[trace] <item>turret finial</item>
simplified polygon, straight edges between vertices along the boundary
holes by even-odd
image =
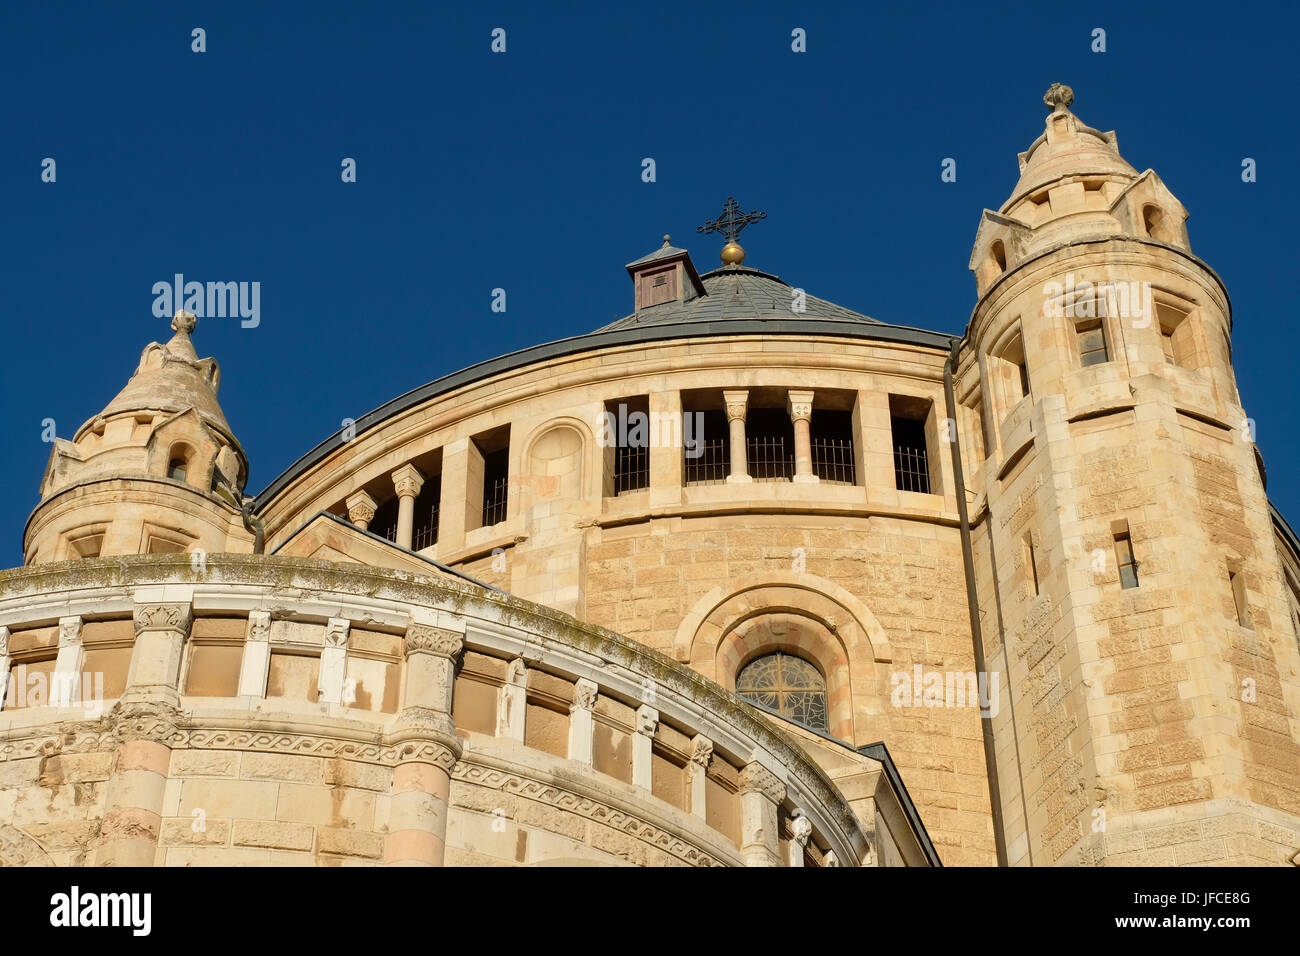
[[[175,332],[187,335],[193,332],[197,324],[197,319],[195,315],[183,309],[179,309],[175,313],[171,323],[171,327]]]
[[[1071,87],[1058,82],[1052,84],[1044,96],[1044,102],[1054,112],[1068,109],[1073,104],[1074,94]]]

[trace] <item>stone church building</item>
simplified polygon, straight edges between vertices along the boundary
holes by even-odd
[[[1264,462],[1242,408],[1231,359],[1231,307],[1221,279],[1190,248],[1184,208],[1151,168],[1140,173],[1120,156],[1115,133],[1090,128],[1071,111],[1072,92],[1053,85],[1044,129],[1019,157],[1020,178],[1004,203],[980,216],[971,259],[975,304],[961,337],[882,323],[749,265],[737,235],[754,218],[732,201],[703,231],[724,238],[721,267],[704,272],[672,241],[628,264],[632,312],[603,328],[485,361],[399,396],[313,448],[255,497],[248,492],[248,460],[218,401],[219,367],[194,349],[195,317],[177,311],[168,341],[148,344],[123,391],[53,451],[24,534],[24,567],[0,573],[0,863],[11,865],[729,865],[827,866],[1296,864],[1300,843],[1300,542],[1266,496]]]

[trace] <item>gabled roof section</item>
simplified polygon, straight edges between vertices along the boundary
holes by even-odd
[[[428,574],[434,570],[495,592],[500,589],[418,553],[399,546],[386,538],[359,527],[328,511],[321,511],[293,532],[270,553],[288,556],[355,564]]]

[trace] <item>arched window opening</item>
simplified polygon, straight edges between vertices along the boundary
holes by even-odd
[[[814,729],[828,731],[828,714],[826,684],[824,677],[812,663],[781,651],[759,657],[745,666],[736,677],[736,693],[746,699]]]
[[[167,477],[180,481],[186,481],[187,475],[187,462],[181,458],[173,458],[169,463],[167,471]]]
[[[997,275],[1006,271],[1007,265],[1004,245],[1001,240],[996,240],[991,244],[990,253],[993,262],[997,268]]]

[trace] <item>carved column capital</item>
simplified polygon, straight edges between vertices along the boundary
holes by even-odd
[[[9,645],[10,629],[6,626],[0,626],[0,658],[9,655]]]
[[[636,733],[652,738],[657,730],[659,719],[659,711],[646,705],[642,705],[636,712]]]
[[[570,709],[571,715],[575,710],[592,711],[598,695],[599,687],[595,682],[585,678],[581,678],[575,682],[574,699]]]
[[[462,652],[464,643],[464,635],[455,631],[434,626],[418,624],[411,624],[406,631],[404,646],[405,653],[408,658],[413,654],[426,653],[457,660]]]
[[[740,793],[754,792],[760,793],[773,803],[778,804],[784,799],[786,791],[785,785],[767,768],[756,762],[751,762],[744,767],[739,775]]]
[[[269,642],[271,627],[271,614],[267,611],[254,610],[249,612],[249,616],[246,641],[251,642]]]
[[[346,647],[350,630],[350,621],[345,618],[330,618],[327,623],[324,636],[324,647],[329,648],[341,648]]]
[[[742,420],[746,417],[748,390],[724,390],[723,395],[728,421]]]
[[[812,834],[813,828],[810,820],[801,813],[793,817],[791,824],[792,836],[794,841],[801,847],[806,846],[808,841]]]
[[[408,463],[390,474],[393,481],[395,490],[399,498],[406,497],[414,498],[418,495],[425,481],[424,475],[414,466]]]
[[[813,390],[790,390],[787,394],[787,407],[792,421],[810,421],[813,409],[814,394]]]
[[[188,632],[191,613],[191,605],[187,604],[174,603],[172,604],[136,604],[133,610],[133,623],[136,636],[146,631],[159,630],[177,631],[183,633]],[[60,623],[62,633],[63,622]]]
[[[378,506],[372,497],[363,489],[346,498],[346,504],[348,519],[355,524],[367,525],[373,518]]]
[[[707,771],[713,755],[713,742],[701,735],[697,735],[692,740],[692,748],[691,759],[692,763]]]
[[[77,616],[59,618],[59,639],[58,646],[63,647],[79,645],[81,641],[82,618]],[[136,624],[136,634],[140,632],[140,626]]]

